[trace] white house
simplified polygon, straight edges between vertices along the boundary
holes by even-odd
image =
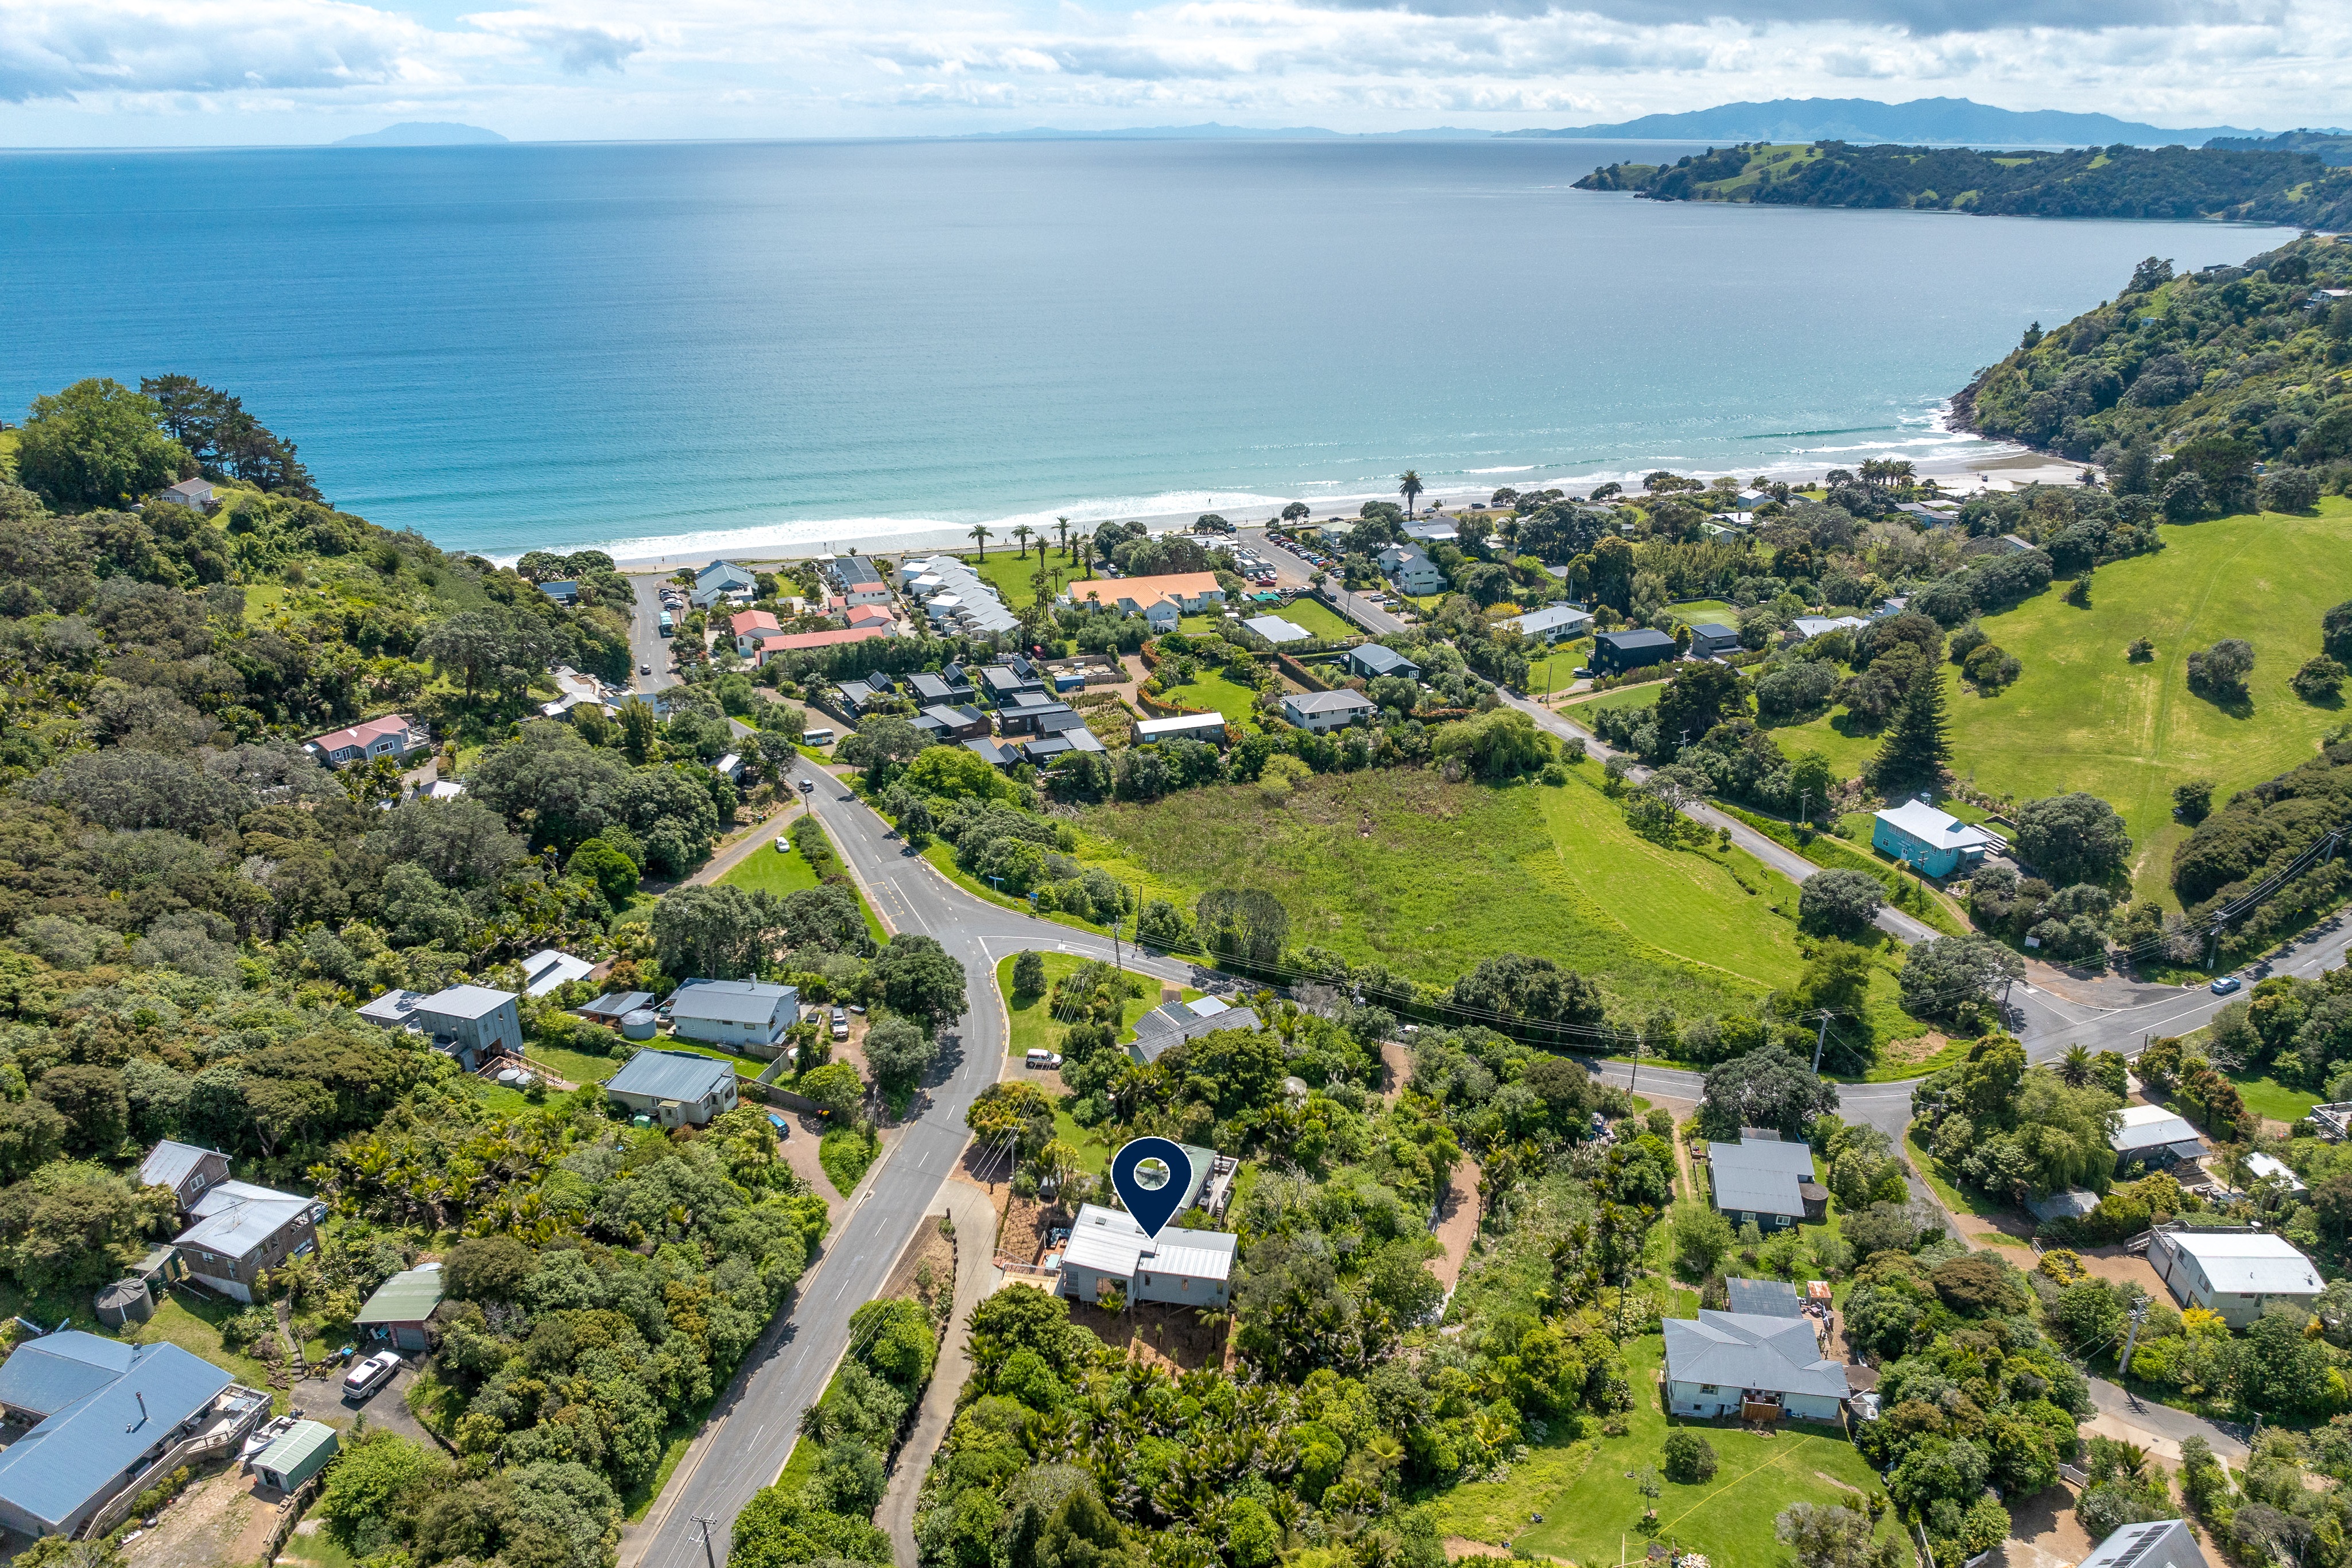
[[[892,597],[887,584],[871,560],[864,557],[853,555],[837,559],[825,567],[825,574],[833,582],[845,608],[871,605],[887,605]]]
[[[1145,1237],[1139,1225],[1126,1212],[1087,1203],[1081,1207],[1064,1252],[1055,1291],[1066,1298],[1091,1304],[1114,1289],[1128,1301],[1222,1307],[1227,1305],[1238,1238],[1231,1233],[1167,1228],[1155,1239]]]
[[[2126,1524],[2108,1535],[2083,1561],[2079,1568],[2210,1568],[2210,1563],[2198,1544],[2191,1527],[2179,1518]]]
[[[738,1105],[738,1092],[734,1070],[729,1062],[693,1053],[646,1048],[636,1052],[605,1084],[609,1100],[635,1114],[645,1114],[662,1126],[702,1125]]]
[[[2284,1192],[2298,1193],[2305,1190],[2305,1184],[2286,1164],[2272,1155],[2257,1152],[2248,1155],[2244,1162],[2251,1181],[2274,1181]]]
[[[798,1018],[799,996],[793,986],[748,980],[690,978],[680,983],[669,1002],[673,1032],[681,1038],[704,1041],[742,1052],[772,1058],[778,1054],[784,1033]]]
[[[1413,545],[1401,545],[1385,548],[1377,558],[1379,568],[1406,593],[1416,597],[1442,592],[1447,584],[1444,573],[1422,549]]]
[[[1696,1320],[1667,1319],[1663,1322],[1670,1410],[1674,1415],[1700,1417],[1789,1418],[1836,1422],[1850,1390],[1846,1366],[1822,1357],[1811,1318],[1754,1315],[1702,1309]]]
[[[1523,613],[1501,623],[1518,631],[1522,636],[1540,641],[1549,645],[1584,635],[1593,625],[1594,616],[1566,602]]]
[[[409,716],[394,714],[325,734],[306,742],[303,749],[327,767],[337,768],[386,758],[402,759],[414,751],[430,747],[430,734]]]
[[[1132,727],[1133,744],[1141,745],[1179,738],[1198,740],[1223,747],[1226,722],[1222,713],[1212,712],[1199,715],[1182,715],[1161,718],[1138,720]]]
[[[1276,646],[1311,640],[1313,635],[1307,629],[1281,617],[1270,614],[1244,619],[1241,624]]]
[[[1286,719],[1296,727],[1318,733],[1344,727],[1361,718],[1378,713],[1378,706],[1360,693],[1346,689],[1328,692],[1288,694],[1284,698],[1283,710]]]
[[[2239,1228],[2200,1228],[2182,1226],[2158,1228],[2150,1234],[2147,1260],[2182,1307],[2196,1306],[2217,1312],[2232,1327],[2244,1328],[2258,1319],[2270,1300],[2286,1301],[2307,1310],[2325,1289],[2308,1258],[2275,1233]]]
[[[157,501],[170,502],[207,512],[216,509],[220,504],[215,487],[207,480],[199,477],[181,480],[159,491],[156,497]]]
[[[1800,638],[1807,640],[1837,630],[1856,631],[1867,626],[1868,622],[1862,618],[1849,615],[1832,618],[1820,616],[1800,617],[1790,622],[1790,626]]]
[[[530,997],[541,996],[572,980],[587,978],[596,967],[587,960],[553,949],[545,949],[527,956],[521,963],[527,981],[524,994]]]

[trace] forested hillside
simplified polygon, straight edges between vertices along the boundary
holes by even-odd
[[[1631,192],[1654,198],[1829,207],[1914,208],[2003,215],[2168,219],[2217,218],[2327,228],[2352,225],[2352,175],[2310,152],[2129,147],[1997,152],[1820,141],[1805,145],[1745,144],[1686,156],[1669,165],[1612,164],[1576,183],[1579,189]]]
[[[2252,504],[2257,464],[2315,469],[2352,459],[2352,302],[2336,293],[2352,286],[2352,246],[2315,237],[2253,256],[2243,267],[2177,277],[2167,260],[2152,257],[2139,265],[2116,298],[2052,330],[2031,327],[2017,349],[1954,397],[1955,419],[1965,427],[2105,464],[2117,490],[2161,487],[2167,514],[2177,520]]]

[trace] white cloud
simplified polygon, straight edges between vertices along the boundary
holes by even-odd
[[[1105,126],[1195,118],[1380,131],[1450,120],[1496,128],[1622,119],[1746,98],[1964,96],[2016,108],[2095,109],[2158,123],[2328,123],[2352,49],[2352,12],[2288,0],[1759,0],[1724,20],[1712,0],[1170,0],[1132,9],[1074,0],[967,0],[936,6],[906,0],[535,0],[429,24],[386,0],[0,0],[0,141],[27,140],[25,128],[203,114],[215,141],[226,121],[331,117],[337,126],[399,106],[413,113],[493,119],[512,134],[581,137],[928,132],[1040,123]]]

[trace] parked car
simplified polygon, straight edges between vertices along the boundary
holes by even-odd
[[[845,1040],[849,1035],[848,1015],[841,1009],[837,1007],[832,1009],[830,1023],[831,1038],[836,1041]]]
[[[1038,1048],[1031,1048],[1025,1051],[1024,1066],[1030,1070],[1058,1069],[1062,1063],[1061,1055],[1049,1050]]]
[[[364,1398],[390,1381],[403,1364],[400,1357],[394,1352],[387,1350],[374,1353],[352,1368],[342,1379],[342,1395],[347,1399]]]
[[[2242,981],[2239,977],[2232,975],[2220,977],[2211,982],[2210,988],[2213,994],[2227,996],[2242,988]]]

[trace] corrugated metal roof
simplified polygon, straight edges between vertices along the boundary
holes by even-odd
[[[1697,1321],[1669,1319],[1663,1323],[1668,1375],[1674,1381],[1735,1389],[1818,1396],[1843,1399],[1849,1391],[1843,1365],[1821,1357],[1812,1325],[1806,1319],[1761,1316],[1701,1310]]]
[[[714,1092],[734,1077],[732,1064],[688,1052],[646,1049],[636,1053],[605,1083],[609,1092],[636,1094],[653,1099],[697,1102]]]
[[[795,987],[757,981],[692,978],[680,983],[671,999],[672,1020],[682,1019],[716,1022],[765,1025],[780,1016],[790,1016],[796,1009],[798,994]]]
[[[514,993],[470,984],[451,987],[427,997],[416,1005],[415,1010],[448,1018],[471,1020],[488,1016],[504,1004],[515,1000]]]
[[[1139,1272],[1223,1281],[1230,1276],[1238,1239],[1231,1233],[1165,1228],[1156,1241],[1146,1239],[1135,1218],[1121,1210],[1087,1203],[1081,1207],[1064,1253],[1065,1261],[1093,1271],[1131,1278]]]
[[[338,1434],[333,1427],[317,1421],[305,1420],[297,1422],[259,1454],[253,1462],[257,1469],[266,1469],[282,1475],[299,1472],[306,1462],[322,1448],[331,1453],[338,1445]]]
[[[118,1378],[131,1364],[133,1347],[79,1331],[66,1331],[20,1344],[0,1366],[0,1404],[46,1416],[69,1406]]]
[[[2186,1228],[2163,1233],[2167,1241],[2197,1261],[2215,1291],[2230,1293],[2251,1294],[2318,1295],[2324,1287],[2308,1259],[2283,1238],[2272,1232],[2215,1232]]]
[[[526,995],[537,998],[571,980],[585,977],[593,972],[594,965],[589,961],[555,949],[547,949],[527,956],[521,964],[527,978]]]
[[[0,1453],[0,1496],[53,1531],[101,1500],[150,1449],[166,1441],[181,1425],[205,1411],[231,1380],[227,1373],[169,1343],[135,1346],[131,1366],[101,1388],[51,1416]]]
[[[1203,1017],[1181,1002],[1166,1004],[1143,1015],[1135,1025],[1137,1038],[1129,1049],[1147,1063],[1156,1061],[1162,1053],[1187,1040],[1221,1030],[1254,1030],[1260,1027],[1260,1019],[1252,1008],[1243,1007]]]
[[[2196,1129],[2181,1116],[2163,1107],[2145,1104],[2125,1106],[2119,1113],[2117,1131],[2111,1139],[2111,1145],[2119,1152],[2202,1142]]]
[[[1800,1184],[1812,1179],[1811,1153],[1807,1144],[1747,1139],[1735,1143],[1713,1143],[1707,1152],[1717,1208],[1797,1216],[1805,1212]]]
[[[2178,1519],[2123,1525],[2103,1541],[2082,1562],[2081,1568],[2211,1568],[2188,1525]]]
[[[176,1188],[213,1151],[167,1139],[160,1142],[146,1155],[140,1169],[139,1180],[142,1185],[155,1185]]]
[[[1760,1316],[1794,1318],[1801,1315],[1801,1308],[1796,1290],[1791,1284],[1781,1281],[1730,1278],[1726,1281],[1730,1312],[1737,1314]]]
[[[429,1316],[444,1297],[446,1281],[438,1263],[394,1274],[371,1296],[353,1322],[362,1323],[422,1322]]]
[[[1995,835],[1960,821],[1923,801],[1913,800],[1875,813],[1875,817],[1916,840],[1927,844],[1959,849],[1999,846],[2001,841]]]
[[[205,1248],[231,1258],[241,1258],[282,1228],[302,1218],[307,1209],[322,1215],[325,1207],[315,1199],[233,1180],[216,1185],[198,1199],[192,1209],[196,1221],[173,1239],[176,1246]]]

